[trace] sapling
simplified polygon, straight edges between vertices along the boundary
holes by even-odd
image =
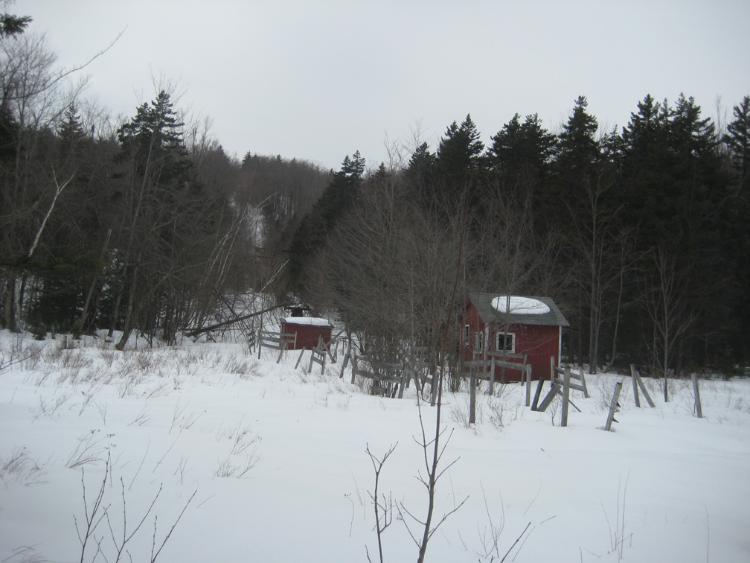
[[[427,512],[424,521],[410,512],[403,502],[396,503],[397,511],[409,535],[418,549],[418,556],[417,563],[424,563],[429,542],[433,535],[448,518],[462,507],[469,498],[468,495],[451,509],[443,514],[437,523],[433,522],[435,506],[436,487],[440,479],[460,458],[456,458],[442,467],[441,462],[452,437],[453,431],[444,436],[446,429],[441,426],[442,400],[442,386],[443,372],[442,367],[438,376],[433,376],[437,379],[436,400],[436,417],[434,433],[429,438],[426,430],[422,413],[422,407],[419,393],[417,393],[417,403],[420,428],[420,437],[414,437],[415,441],[422,450],[425,474],[418,472],[417,479],[426,489],[428,504]],[[421,528],[421,534],[410,527],[409,522]]]
[[[390,493],[387,497],[379,492],[380,481],[380,477],[383,467],[395,450],[399,443],[394,443],[380,458],[372,453],[368,444],[365,450],[370,459],[375,477],[374,492],[370,494],[370,498],[373,505],[375,520],[375,526],[378,544],[379,563],[383,563],[384,559],[383,557],[382,534],[392,524],[393,508],[393,501]],[[366,546],[366,551],[368,562],[372,562]]]

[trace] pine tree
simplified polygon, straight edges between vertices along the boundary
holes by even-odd
[[[559,153],[557,161],[558,172],[564,179],[565,183],[573,183],[582,181],[585,176],[591,174],[591,166],[597,162],[599,155],[599,146],[595,136],[598,129],[598,123],[595,117],[587,112],[588,102],[584,96],[580,96],[576,99],[572,113],[559,136]]]
[[[62,122],[58,129],[58,135],[61,147],[60,151],[63,161],[73,158],[77,151],[78,145],[86,138],[83,128],[75,103],[71,103],[65,111]]]
[[[546,175],[556,144],[556,138],[543,128],[537,114],[528,115],[521,124],[519,113],[515,114],[492,139],[492,144],[488,150],[488,159],[493,175],[505,187],[517,187],[523,183],[533,186],[538,184]]]
[[[6,13],[0,14],[0,38],[11,37],[23,33],[32,20],[31,16],[18,16]]]
[[[121,250],[125,270],[122,275],[126,283],[121,289],[127,296],[123,335],[117,347],[122,347],[136,320],[151,331],[160,326],[166,341],[174,339],[178,312],[186,313],[190,310],[185,302],[197,288],[204,274],[200,264],[210,250],[210,240],[220,229],[222,218],[228,216],[225,197],[220,194],[207,194],[196,180],[183,140],[182,127],[169,95],[162,90],[152,102],[138,107],[134,118],[119,128],[120,153],[118,160],[125,165],[122,208],[122,228],[125,235]]]
[[[732,160],[739,177],[739,184],[744,191],[750,188],[750,96],[745,96],[739,105],[733,107],[733,113],[734,119],[727,127],[727,134],[724,135],[724,140],[729,148]]]
[[[160,91],[155,99],[149,104],[144,103],[137,108],[135,117],[118,129],[118,139],[121,144],[123,156],[135,160],[139,174],[147,173],[146,168],[157,166],[161,177],[169,179],[185,179],[191,166],[184,143],[182,129],[184,125],[177,117],[170,96],[165,91]]]
[[[405,173],[406,181],[406,193],[410,197],[423,209],[428,209],[431,205],[435,203],[435,188],[434,181],[436,174],[436,156],[430,151],[427,143],[422,143],[415,150],[411,156]]]
[[[640,250],[645,251],[654,246],[670,228],[665,222],[669,220],[670,214],[665,211],[669,206],[671,178],[670,171],[673,164],[673,154],[670,148],[670,110],[667,102],[662,103],[656,102],[650,94],[637,104],[637,112],[633,113],[627,126],[623,128],[622,138],[623,150],[623,168],[622,172],[623,194],[626,203],[624,220],[631,225],[638,225],[640,236]]]
[[[289,250],[289,278],[291,286],[298,290],[304,288],[304,270],[323,245],[326,238],[333,230],[343,215],[349,210],[356,200],[362,183],[365,167],[365,160],[360,154],[358,150],[350,157],[346,156],[339,171],[333,174],[331,181],[310,212],[303,218],[292,240]]]
[[[441,204],[446,210],[453,209],[463,199],[471,209],[477,208],[480,198],[480,189],[481,157],[484,147],[480,139],[480,135],[469,114],[459,126],[455,121],[446,129],[445,136],[441,138],[437,153],[437,169],[439,176],[439,199]]]
[[[750,332],[750,223],[748,219],[750,215],[750,96],[745,96],[741,102],[733,108],[734,119],[728,126],[724,141],[729,148],[731,161],[734,171],[733,189],[728,204],[730,209],[729,218],[727,222],[726,247],[723,254],[731,268],[734,290],[731,294],[734,300],[731,318],[736,319],[733,328],[734,335],[732,346],[735,355],[745,366],[750,360],[750,344],[746,335]]]
[[[454,185],[458,185],[469,176],[471,172],[477,168],[480,156],[484,148],[483,144],[480,140],[480,135],[469,114],[459,126],[454,120],[447,128],[444,136],[440,142],[437,153],[437,158],[440,171],[447,176]]]

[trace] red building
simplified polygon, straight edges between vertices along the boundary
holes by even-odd
[[[550,357],[554,358],[554,365],[559,365],[560,360],[562,328],[570,325],[551,298],[543,297],[510,296],[491,293],[470,293],[466,300],[462,318],[460,341],[463,358],[467,360],[482,359],[489,353],[498,353],[526,355],[527,361],[532,367],[532,379],[551,378]],[[520,380],[522,374],[516,370],[504,370],[503,375],[506,380]],[[497,376],[500,381],[502,371],[498,369]],[[511,360],[520,363],[522,359]]]
[[[283,319],[281,323],[281,333],[296,334],[296,344],[294,349],[311,349],[316,347],[321,336],[326,344],[330,343],[332,331],[332,326],[325,318],[294,316]]]

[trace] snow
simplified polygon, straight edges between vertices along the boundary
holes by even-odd
[[[535,315],[536,314],[545,314],[550,312],[550,308],[546,304],[539,300],[527,297],[519,296],[509,296],[501,295],[494,298],[491,303],[493,308],[502,313],[521,314]]]
[[[310,317],[288,317],[284,319],[284,323],[291,324],[313,326],[331,326],[330,322],[326,318]]]
[[[380,490],[423,518],[427,499],[416,477],[423,468],[422,451],[411,438],[420,433],[414,386],[403,400],[374,397],[349,384],[350,370],[340,379],[341,360],[309,375],[294,367],[298,353],[289,353],[276,365],[276,350],[264,350],[260,360],[237,343],[196,344],[119,352],[98,341],[86,340],[80,349],[62,350],[61,339],[39,342],[0,331],[0,365],[24,359],[0,371],[0,561],[79,561],[80,549],[73,518],[83,519],[82,479],[90,508],[103,478],[107,456],[112,462],[103,497],[116,538],[121,536],[124,493],[130,531],[163,485],[151,515],[128,547],[134,561],[148,560],[157,515],[157,542],[163,538],[195,490],[196,494],[160,555],[159,562],[366,561],[365,547],[377,554],[372,505],[373,471],[364,447],[381,456],[391,444],[399,443],[381,475]],[[528,530],[506,561],[662,562],[667,561],[750,561],[747,525],[750,520],[750,380],[742,379],[700,381],[705,419],[694,418],[689,381],[670,380],[674,401],[661,402],[656,381],[645,378],[657,408],[635,408],[626,377],[614,432],[603,432],[607,402],[619,375],[589,375],[590,400],[575,392],[573,400],[583,413],[571,409],[568,428],[559,428],[559,403],[543,414],[525,408],[523,388],[518,384],[499,386],[497,396],[478,395],[477,424],[467,425],[467,393],[446,393],[442,413],[446,431],[454,430],[443,461],[458,460],[437,484],[436,520],[468,496],[467,503],[448,519],[430,541],[426,560],[433,562],[499,561],[528,524]],[[417,551],[397,513],[382,537],[386,561],[415,560]],[[95,533],[108,559],[115,560],[106,520]],[[428,429],[434,424],[436,408],[421,409]],[[498,531],[498,548],[494,549],[492,529]]]

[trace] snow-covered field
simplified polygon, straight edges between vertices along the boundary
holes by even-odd
[[[425,513],[426,496],[415,475],[423,466],[422,451],[412,438],[420,432],[414,389],[403,401],[372,397],[339,378],[339,363],[308,376],[294,366],[296,352],[277,365],[270,351],[259,361],[236,344],[185,344],[181,347],[117,352],[89,339],[81,349],[62,350],[59,340],[40,342],[0,332],[0,363],[28,357],[0,372],[0,562],[81,560],[81,548],[74,523],[83,529],[101,488],[103,495],[97,517],[104,515],[87,546],[84,560],[115,561],[116,547],[149,515],[125,548],[134,561],[149,561],[187,503],[184,513],[158,557],[159,562],[367,561],[365,546],[376,561],[377,547],[371,498],[374,475],[365,447],[378,454],[399,443],[382,472],[381,490],[418,517]],[[459,459],[437,486],[437,518],[469,496],[465,504],[442,525],[429,544],[427,561],[443,562],[514,561],[750,562],[750,380],[701,381],[705,419],[694,418],[689,382],[671,381],[674,400],[664,405],[654,382],[646,380],[657,403],[654,409],[635,407],[627,377],[615,432],[603,432],[607,402],[618,376],[590,376],[591,398],[572,397],[583,413],[571,409],[568,428],[559,428],[559,404],[542,414],[525,409],[522,387],[513,384],[499,389],[501,396],[480,398],[477,425],[466,425],[468,395],[445,393],[443,415],[448,430],[455,429],[444,462]],[[397,514],[383,536],[385,561],[414,561],[418,552]],[[428,428],[434,423],[435,408],[422,408]]]

